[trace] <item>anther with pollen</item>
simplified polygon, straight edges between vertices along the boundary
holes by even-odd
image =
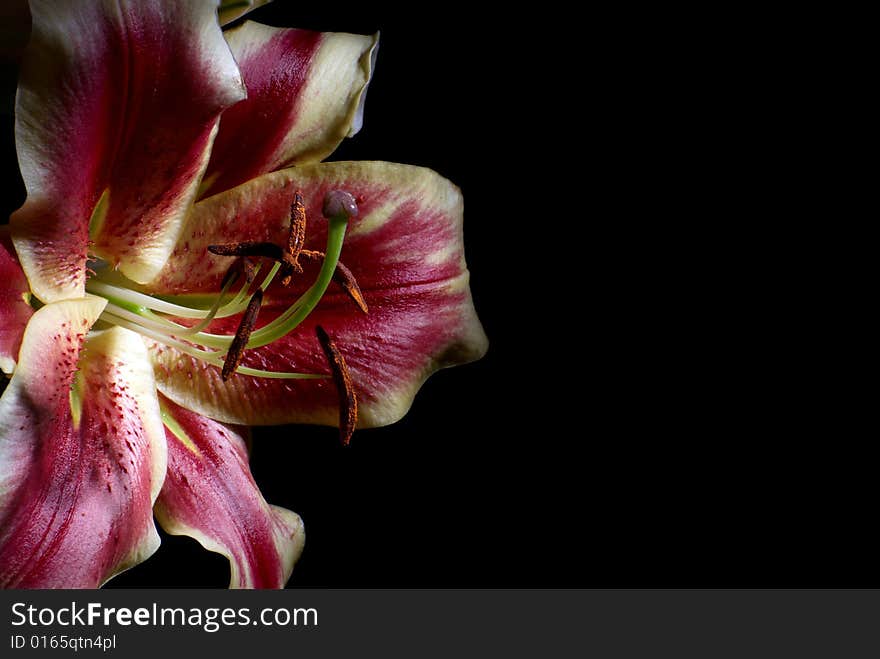
[[[349,296],[355,303],[363,313],[368,314],[368,307],[362,292],[351,270],[340,261],[338,261],[333,276],[333,281],[339,285]],[[301,250],[300,255],[310,260],[319,261],[323,261],[325,255],[323,252],[311,250]]]
[[[268,258],[288,265],[288,254],[280,247],[274,243],[266,242],[246,241],[239,243],[221,244],[208,246],[208,251],[214,254],[222,256],[243,256]],[[368,306],[361,290],[351,270],[339,260],[333,274],[333,279],[349,296],[363,313],[368,313]],[[325,254],[319,251],[301,249],[298,255],[312,261],[320,262],[325,258]],[[289,275],[282,282],[289,280]],[[252,275],[248,282],[253,280]]]
[[[240,363],[249,339],[256,323],[258,313],[262,303],[263,294],[262,289],[258,288],[251,298],[245,311],[225,359],[221,374],[222,380],[227,381],[234,373]]]
[[[350,271],[339,262],[349,221],[358,214],[357,202],[351,194],[340,190],[329,190],[324,195],[323,214],[326,219],[326,245],[323,252],[310,252],[307,258],[320,261],[311,285],[297,286],[295,290],[268,289],[279,274],[283,277],[298,270],[306,241],[306,209],[299,191],[290,198],[289,225],[276,233],[277,244],[258,240],[206,247],[209,253],[232,257],[224,270],[219,291],[209,296],[210,306],[204,309],[201,301],[192,307],[185,299],[167,299],[142,292],[128,286],[124,277],[113,273],[114,264],[99,262],[85,282],[86,292],[106,300],[100,318],[103,322],[135,332],[221,371],[224,381],[236,373],[250,377],[280,380],[310,380],[332,377],[326,374],[265,370],[242,364],[245,350],[256,350],[276,343],[296,330],[318,306],[334,280],[350,294],[361,309],[367,311],[362,293]],[[349,437],[356,413],[355,402],[341,354],[330,342],[324,341],[341,387],[347,421],[342,424],[344,437]],[[260,327],[255,324],[266,294],[273,297],[273,310],[286,303],[286,308]],[[209,329],[216,320],[238,316],[236,333],[215,333]],[[259,284],[255,281],[263,265],[255,259],[274,260]],[[221,268],[220,261],[210,259],[211,267]],[[288,346],[281,344],[275,347],[283,354]]]
[[[237,243],[233,243],[210,245],[207,248],[209,252],[221,256],[235,256],[264,257],[279,261],[284,263],[284,252],[280,246],[270,242],[244,241]]]
[[[285,272],[281,282],[283,286],[288,286],[294,273],[302,273],[302,268],[298,261],[298,256],[304,247],[307,223],[306,211],[301,192],[297,191],[294,196],[294,200],[291,206],[290,225],[287,246],[286,245]]]
[[[267,242],[246,241],[241,243],[221,244],[208,246],[208,251],[214,254],[222,256],[244,256],[268,258],[287,265],[289,256],[281,247],[273,243]],[[340,261],[338,261],[333,274],[333,281],[338,284],[355,303],[364,314],[368,313],[368,306],[361,290],[351,270]],[[322,251],[300,249],[298,255],[312,261],[321,262],[326,257]],[[247,262],[251,269],[247,281],[249,285],[253,278],[253,265]],[[290,274],[281,281],[285,285],[289,284]]]
[[[340,438],[344,446],[349,444],[357,423],[358,408],[356,395],[353,388],[353,383],[346,363],[342,354],[322,326],[316,325],[316,333],[320,344],[329,363],[339,396],[339,422]]]

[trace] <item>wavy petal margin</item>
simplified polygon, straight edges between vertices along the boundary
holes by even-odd
[[[49,304],[35,313],[25,332],[19,365],[0,401],[0,586],[19,588],[96,588],[116,574],[146,559],[160,544],[152,516],[152,505],[162,485],[166,464],[165,440],[154,382],[140,337],[116,327],[84,340],[87,332],[106,304],[103,299],[91,297]]]
[[[147,282],[159,271],[173,246],[199,186],[221,111],[246,96],[237,67],[216,20],[217,0],[172,3],[155,0],[69,2],[31,0],[32,37],[23,59],[16,104],[16,147],[28,195],[25,205],[11,216],[13,239],[34,293],[44,303],[83,295],[88,251],[118,266],[129,278]]]
[[[281,588],[285,585],[302,550],[305,536],[301,519],[293,512],[266,503],[252,477],[248,464],[247,449],[243,437],[234,429],[184,409],[163,397],[161,403],[168,445],[168,474],[155,508],[156,518],[169,534],[191,536],[208,550],[220,553],[229,559],[231,568],[230,588]]]
[[[378,47],[378,35],[366,36],[341,33],[321,33],[303,30],[274,28],[249,21],[225,34],[239,66],[248,91],[248,99],[224,112],[202,188],[202,196],[219,193],[261,175],[289,165],[320,161],[332,153],[343,139],[357,133],[362,126],[364,102]]]
[[[327,362],[315,336],[315,324],[322,324],[342,352],[351,373],[359,402],[360,428],[388,424],[404,416],[423,381],[437,369],[479,359],[487,350],[487,341],[471,300],[462,236],[463,202],[459,190],[444,178],[425,168],[377,162],[335,162],[285,169],[197,203],[185,234],[159,278],[148,287],[155,292],[169,294],[216,292],[230,260],[207,253],[209,244],[248,240],[286,242],[291,200],[295,191],[302,190],[308,213],[307,247],[320,250],[325,242],[327,222],[321,218],[321,205],[327,190],[345,189],[357,197],[361,214],[351,222],[341,258],[357,279],[370,310],[365,316],[339,289],[331,288],[312,315],[296,331],[263,348],[246,351],[242,364],[270,370],[328,373]],[[223,383],[219,370],[159,344],[150,344],[160,391],[180,405],[224,422],[254,425],[303,422],[336,425],[338,421],[338,396],[331,380],[271,380],[238,375]],[[288,306],[316,274],[316,264],[311,264],[292,288],[269,287],[259,322],[261,326]],[[213,323],[211,331],[234,333],[239,318],[233,317]]]
[[[9,237],[8,227],[2,226],[0,230],[0,370],[8,374],[13,372],[17,360],[22,337],[26,326],[34,311],[29,304],[29,290],[27,282]]]

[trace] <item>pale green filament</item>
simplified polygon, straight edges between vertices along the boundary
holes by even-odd
[[[107,283],[97,278],[90,278],[86,285],[86,291],[113,300],[121,306],[126,303],[148,310],[182,318],[204,319],[209,316],[212,310],[196,309],[171,302],[126,288]],[[217,309],[214,317],[223,318],[240,313],[247,306],[248,286],[245,284],[233,300]],[[264,292],[271,283],[280,268],[280,263],[275,263],[261,285]],[[257,265],[257,273],[261,266]]]
[[[132,322],[105,310],[101,317],[104,320],[118,326],[129,329],[154,340],[174,348],[197,359],[222,369],[224,363],[221,357],[224,353],[203,350],[177,340],[165,334],[151,330],[139,323]],[[257,377],[280,379],[323,379],[330,376],[319,374],[311,374],[291,372],[275,372],[252,368],[244,366],[240,366],[236,369],[236,373]]]
[[[216,316],[221,307],[222,300],[234,282],[234,278],[229,278],[224,284],[220,292],[214,302],[211,308],[203,320],[190,328],[186,328],[170,321],[165,321],[148,310],[144,313],[146,318],[154,317],[172,325],[176,325],[181,328],[178,333],[180,335],[191,335],[196,334],[209,325]],[[248,286],[247,281],[239,292],[235,299],[243,298],[247,291]]]

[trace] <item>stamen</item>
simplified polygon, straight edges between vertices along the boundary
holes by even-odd
[[[201,361],[222,369],[224,363],[219,357],[220,353],[200,349],[171,337],[166,334],[152,330],[136,322],[131,322],[106,311],[101,315],[101,320],[108,322],[133,331],[168,346],[176,349]],[[313,374],[293,372],[275,372],[252,368],[240,365],[236,370],[236,375],[245,375],[255,377],[275,379],[301,379],[305,380],[318,379],[325,379],[330,376],[319,374]]]
[[[368,314],[368,307],[361,290],[352,272],[340,261],[338,261],[333,276],[333,281],[337,283],[349,296],[355,303],[363,313]],[[323,252],[311,250],[302,250],[301,255],[312,260],[323,260],[325,256]]]
[[[86,282],[87,291],[105,298],[107,303],[100,321],[128,329],[220,369],[224,382],[234,374],[273,379],[323,379],[332,375],[266,371],[240,365],[245,350],[269,344],[294,330],[316,306],[332,280],[349,282],[347,289],[357,291],[351,295],[363,297],[349,270],[343,264],[338,274],[336,269],[349,217],[358,211],[344,200],[337,203],[339,212],[329,216],[326,253],[316,252],[307,257],[323,260],[316,281],[285,312],[259,330],[255,329],[264,294],[276,275],[292,268],[303,251],[305,211],[301,196],[297,194],[291,207],[291,224],[287,244],[283,248],[267,242],[249,241],[208,247],[211,253],[237,258],[224,274],[219,293],[210,297],[210,309],[194,308],[188,305],[203,304],[199,295],[146,294],[129,287],[129,281],[121,276],[112,277],[102,268]],[[327,336],[323,344],[335,376],[339,381],[346,412],[341,428],[344,443],[348,443],[357,421],[356,401],[344,359]],[[242,312],[242,317],[234,336],[202,332],[215,318],[227,317]],[[248,257],[270,258],[275,264],[246,304],[250,288],[260,270],[260,265]],[[174,316],[201,320],[189,327],[173,321]],[[334,206],[326,201],[346,193],[333,192],[325,200],[325,209],[332,213]],[[240,288],[231,301],[226,298],[233,286]]]
[[[283,278],[282,283],[289,283],[291,276],[294,272],[301,272],[302,268],[291,254],[286,249],[270,242],[244,241],[245,242],[211,245],[207,246],[208,251],[219,256],[241,256],[262,257],[272,259],[281,264]]]
[[[238,313],[245,309],[246,305],[243,301],[259,267],[249,263],[247,258],[237,260],[224,276],[220,293],[216,297],[210,310],[201,312],[202,320],[195,325],[188,327],[177,323],[143,305],[138,304],[130,299],[132,292],[110,287],[102,288],[104,297],[108,300],[106,310],[113,315],[150,328],[161,333],[179,337],[192,337],[205,345],[217,348],[227,348],[232,340],[218,342],[216,336],[201,332],[217,317],[224,317]],[[239,277],[242,271],[247,281],[232,301],[224,305],[221,304],[229,289]],[[156,306],[153,298],[138,293],[137,301],[145,301],[152,306]],[[271,280],[272,272],[260,290],[264,289]],[[183,317],[195,317],[191,312]]]
[[[234,286],[243,272],[246,280],[242,290],[246,290],[254,278],[254,270],[252,265],[249,272],[244,262],[246,259],[242,258],[235,262],[223,277],[223,281],[220,287],[220,291],[210,309],[207,316],[200,322],[187,329],[177,332],[178,336],[185,336],[191,334],[197,334],[210,325],[223,305],[223,300],[230,289]],[[147,311],[145,317],[155,316],[152,312]],[[168,320],[164,321],[178,327],[178,324]]]
[[[353,274],[342,262],[338,262],[333,279],[338,284],[339,284],[364,314],[369,314],[368,307],[360,288]]]
[[[203,309],[195,309],[125,288],[109,284],[98,279],[94,278],[87,280],[86,287],[87,292],[112,300],[123,301],[128,304],[177,317],[190,318],[205,318],[210,311]],[[241,311],[244,307],[244,302],[238,308],[225,314],[218,311],[217,317],[224,317]],[[233,304],[238,304],[239,300],[235,300]],[[227,305],[221,308],[226,310]]]
[[[227,381],[233,374],[240,363],[250,335],[256,323],[258,313],[262,303],[263,291],[259,287],[252,297],[242,318],[226,357],[221,375],[223,381]]]
[[[218,318],[224,318],[242,312],[246,307],[245,299],[249,290],[250,285],[259,273],[261,267],[259,263],[255,263],[246,257],[243,257],[242,267],[244,268],[246,282],[234,299],[233,301],[221,307],[216,316]],[[275,263],[260,285],[261,290],[265,292],[273,280],[280,268],[282,264]]]
[[[245,257],[237,260],[233,266],[229,268],[223,278],[220,291],[206,317],[200,322],[186,330],[179,331],[178,335],[182,336],[198,334],[204,329],[207,328],[214,319],[221,308],[223,300],[229,290],[237,281],[244,274],[246,282],[242,290],[246,291],[255,276],[255,269],[253,264]],[[171,321],[166,321],[176,326],[179,325]],[[147,312],[146,317],[154,314]]]
[[[297,191],[294,196],[294,200],[291,206],[290,228],[288,237],[288,241],[286,250],[290,267],[281,281],[283,286],[288,286],[294,272],[298,274],[302,272],[302,268],[298,261],[298,257],[304,245],[306,232],[307,220],[306,211],[301,193]]]
[[[325,330],[319,324],[316,328],[316,333],[322,348],[329,363],[338,392],[340,402],[339,415],[339,423],[340,437],[343,445],[349,444],[357,422],[357,398],[353,388],[353,383],[346,363],[343,356]]]
[[[258,330],[253,330],[255,319],[259,304],[254,302],[253,317],[249,324],[244,317],[236,337],[202,332],[188,333],[190,329],[156,315],[155,311],[183,317],[204,319],[212,311],[196,310],[131,291],[95,282],[99,290],[89,290],[114,300],[126,300],[125,305],[140,304],[144,307],[131,310],[138,319],[132,322],[153,326],[154,330],[169,338],[174,335],[186,334],[188,340],[204,346],[229,350],[229,363],[240,360],[244,349],[265,346],[290,333],[306,318],[317,305],[334,277],[349,218],[358,213],[352,195],[339,191],[331,191],[325,198],[324,211],[340,210],[337,214],[329,216],[326,251],[315,282],[282,314]],[[238,243],[209,246],[209,251],[219,255],[269,257],[276,261],[260,288],[260,299],[275,275],[286,265],[287,251],[271,243],[250,241]],[[218,308],[214,317],[226,317],[242,310],[244,306],[238,306],[249,288],[245,284],[232,302]],[[227,368],[229,377],[236,367],[232,365]],[[121,293],[118,298],[107,294]],[[349,271],[347,279],[353,281]],[[241,340],[246,333],[246,341]]]
[[[289,309],[263,327],[253,333],[248,343],[248,348],[258,348],[269,344],[294,330],[311,312],[317,305],[332,280],[340,255],[349,218],[358,212],[352,195],[341,191],[330,191],[325,198],[324,210],[330,212],[337,206],[341,209],[338,214],[329,216],[327,239],[326,254],[315,282]],[[229,341],[226,337],[203,334],[199,337],[199,341]],[[342,198],[343,202],[331,203],[327,201]]]

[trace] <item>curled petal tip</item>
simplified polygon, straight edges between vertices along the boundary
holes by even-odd
[[[322,214],[328,219],[343,216],[349,219],[358,215],[358,207],[354,196],[347,192],[340,190],[332,190],[327,193],[324,199]]]

